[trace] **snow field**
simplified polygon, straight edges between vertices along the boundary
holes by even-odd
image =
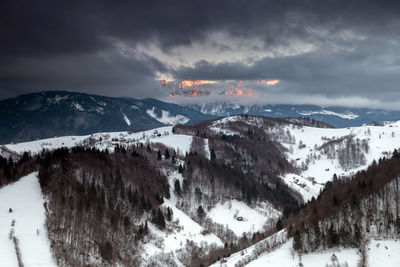
[[[292,239],[291,239],[275,250],[269,253],[263,254],[257,259],[251,262],[245,266],[252,267],[277,266],[294,267],[298,267],[300,262],[302,263],[304,267],[311,267],[338,266],[337,263],[341,265],[347,263],[349,267],[357,267],[359,259],[358,251],[355,249],[345,249],[331,250],[325,251],[318,253],[313,253],[305,254],[300,257],[292,252]],[[335,263],[337,265],[332,265]]]
[[[162,114],[159,118],[155,112],[155,107],[153,107],[153,108],[146,111],[147,114],[155,119],[160,122],[164,124],[171,125],[179,124],[183,124],[187,123],[190,119],[182,115],[178,115],[174,116],[169,113],[169,111],[162,110]]]
[[[15,248],[13,241],[9,239],[9,235],[12,228],[14,229],[14,235],[19,241],[19,246],[22,258],[22,262],[26,267],[33,266],[35,267],[40,266],[56,266],[55,262],[52,257],[50,246],[45,227],[45,211],[43,205],[44,201],[38,181],[37,177],[37,173],[33,173],[21,178],[19,181],[6,186],[0,189],[0,266],[18,266]],[[14,228],[11,225],[13,220],[15,220]],[[13,211],[9,212],[10,207]]]
[[[68,136],[51,138],[28,142],[4,145],[7,149],[18,154],[21,154],[26,151],[32,154],[39,154],[43,149],[50,150],[54,150],[61,147],[65,147],[70,148],[76,146],[82,146],[95,147],[101,150],[107,149],[113,151],[116,144],[125,146],[137,143],[145,143],[149,142],[154,143],[161,143],[176,150],[179,153],[184,155],[185,153],[190,151],[190,147],[193,137],[188,135],[176,135],[172,133],[172,126],[168,126],[135,133],[125,132],[96,133],[91,135],[81,136]]]
[[[367,266],[373,267],[373,266],[396,267],[400,266],[400,241],[396,240],[371,240],[366,249],[367,255]]]
[[[234,232],[236,236],[241,237],[245,233],[251,232],[252,233],[262,230],[265,223],[269,220],[276,220],[280,216],[280,212],[269,206],[268,214],[263,214],[250,207],[246,204],[242,202],[235,200],[231,200],[222,204],[220,203],[210,210],[207,215],[215,222],[219,224],[225,225]]]

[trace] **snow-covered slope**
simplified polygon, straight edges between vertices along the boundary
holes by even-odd
[[[154,143],[161,143],[176,150],[179,153],[184,154],[189,151],[193,136],[173,134],[171,125],[150,130],[139,132],[131,132],[127,131],[121,132],[97,133],[91,135],[79,136],[68,136],[51,138],[28,142],[0,146],[0,154],[6,156],[11,153],[21,154],[25,151],[35,154],[40,153],[43,149],[52,150],[62,147],[70,148],[75,146],[94,147],[102,150],[107,148],[110,152],[114,150],[115,145],[127,146],[137,143],[145,143],[149,142]]]
[[[251,247],[234,254],[230,257],[216,263],[211,266],[233,267],[237,264],[243,264],[239,266],[255,267],[274,266],[296,267],[300,266],[307,267],[322,267],[326,266],[331,267],[357,267],[362,260],[362,256],[359,250],[352,248],[343,248],[329,249],[305,254],[300,256],[293,251],[293,239],[290,239],[284,243],[273,248],[268,252],[257,255],[257,245]],[[400,241],[391,239],[389,240],[377,240],[373,239],[366,246],[366,266],[371,267],[381,266],[390,267],[395,267],[400,266],[400,256],[398,252],[400,251]],[[262,242],[267,242],[263,240]]]
[[[170,186],[170,199],[165,199],[162,205],[163,208],[170,208],[173,215],[173,226],[165,232],[161,231],[157,228],[150,224],[149,230],[156,238],[145,245],[145,255],[142,255],[146,261],[150,258],[162,257],[166,254],[171,255],[175,263],[179,266],[184,266],[179,260],[179,253],[184,249],[188,242],[193,242],[198,246],[206,250],[218,247],[223,247],[223,241],[215,235],[211,233],[205,232],[205,229],[192,219],[184,212],[179,208],[178,199],[173,189],[175,180],[183,181],[182,175],[175,170],[166,168],[164,171]]]
[[[303,198],[307,200],[317,196],[320,190],[324,186],[326,182],[332,180],[334,174],[340,177],[350,176],[361,170],[366,169],[374,160],[378,161],[379,158],[390,156],[392,151],[400,146],[400,123],[396,122],[382,126],[369,126],[353,127],[337,129],[324,128],[287,126],[282,129],[274,129],[270,132],[274,132],[278,142],[280,142],[288,149],[287,156],[290,161],[301,169],[300,174],[296,174],[288,173],[282,177],[287,184],[294,189],[302,194]],[[352,153],[358,161],[351,162]]]
[[[348,248],[346,249],[339,249],[322,251],[318,253],[311,253],[300,256],[293,254],[292,248],[292,244],[293,240],[291,239],[277,249],[269,253],[263,254],[257,259],[245,265],[251,267],[274,266],[296,267],[301,265],[299,264],[302,263],[304,267],[342,266],[357,267],[358,262],[360,257],[359,252],[355,249]]]
[[[358,127],[336,128],[322,128],[306,126],[299,126],[291,124],[279,124],[272,127],[267,126],[266,130],[270,137],[284,146],[287,150],[285,153],[287,158],[298,170],[297,172],[287,173],[281,178],[292,188],[300,193],[305,201],[317,196],[326,183],[333,179],[334,174],[339,177],[348,177],[359,171],[367,168],[374,160],[377,161],[382,157],[386,157],[390,156],[393,150],[399,147],[400,139],[400,122],[395,122],[380,126],[365,125]],[[232,135],[244,135],[238,128],[235,128],[235,122],[245,123],[250,126],[257,127],[263,127],[263,120],[258,117],[253,117],[231,116],[214,121],[209,125],[209,129],[217,134]]]
[[[238,236],[243,236],[244,233],[253,233],[258,231],[262,231],[264,225],[270,220],[274,222],[281,216],[281,213],[274,208],[268,203],[262,203],[258,210],[250,207],[243,202],[235,200],[231,200],[224,203],[218,203],[214,208],[209,211],[208,216],[215,222],[219,224],[226,225]]]
[[[182,115],[177,115],[175,116],[171,115],[169,111],[162,110],[161,112],[161,116],[158,116],[155,112],[155,107],[153,107],[153,108],[146,111],[146,113],[155,119],[164,124],[168,125],[183,124],[187,123],[190,119]]]
[[[301,194],[305,201],[317,196],[327,181],[332,180],[333,175],[342,176],[349,176],[369,166],[373,161],[390,154],[400,144],[400,123],[396,122],[382,126],[364,126],[335,129],[331,128],[299,127],[292,125],[268,129],[269,133],[279,142],[288,149],[287,159],[300,169],[300,173],[288,173],[282,177],[287,184]],[[25,151],[35,154],[45,149],[51,150],[61,147],[86,146],[113,151],[115,145],[128,146],[139,142],[144,143],[161,143],[174,149],[182,155],[189,151],[193,136],[172,133],[172,126],[167,126],[141,132],[121,132],[99,133],[83,136],[69,136],[52,138],[29,142],[0,146],[0,154],[7,157],[11,153],[21,154]],[[358,145],[361,152],[357,156],[361,158],[359,162],[342,164],[340,154],[344,150],[350,136],[352,141],[351,145]],[[223,126],[228,122],[233,122],[239,117],[233,116],[216,121],[210,126],[210,130],[228,135],[233,135],[237,133]],[[255,118],[254,122],[249,121],[250,125],[258,123]],[[209,149],[207,145],[205,154],[209,155]]]
[[[16,182],[0,189],[0,265],[7,267],[18,266],[18,262],[13,236],[18,240],[21,258],[23,265],[27,267],[46,266],[56,266],[51,254],[49,241],[47,237],[47,233],[44,225],[45,219],[44,201],[38,181],[36,172],[22,178]]]

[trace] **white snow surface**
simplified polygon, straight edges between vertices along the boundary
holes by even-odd
[[[268,203],[264,203],[264,206],[258,209],[249,207],[246,203],[236,200],[229,200],[222,204],[220,203],[218,204],[208,212],[208,216],[215,222],[219,224],[225,225],[234,232],[236,236],[241,236],[245,233],[251,232],[252,233],[262,230],[265,223],[269,220],[277,220],[281,214],[280,212],[275,209]]]
[[[50,246],[46,230],[44,225],[45,221],[45,211],[43,205],[44,201],[38,181],[37,177],[37,173],[33,173],[21,178],[18,182],[5,186],[0,189],[0,266],[18,266],[16,254],[13,241],[9,239],[10,228],[14,228],[14,235],[19,241],[19,245],[24,266],[29,267],[46,266],[56,266],[50,250]],[[15,220],[15,227],[11,226],[13,220]],[[13,210],[11,214],[9,208]]]
[[[78,146],[95,147],[102,150],[106,149],[113,151],[116,144],[126,146],[138,143],[161,143],[176,150],[179,153],[184,154],[190,151],[190,147],[193,137],[188,135],[178,135],[172,133],[172,126],[166,126],[150,130],[135,133],[131,132],[112,132],[96,133],[91,135],[79,136],[67,136],[50,138],[34,141],[14,144],[10,144],[3,146],[8,150],[17,154],[21,154],[25,151],[35,154],[40,153],[43,149],[52,150],[62,147],[73,148],[71,147]],[[6,155],[9,153],[1,150],[2,146],[0,146],[0,155]]]
[[[333,267],[338,265],[343,266],[353,267],[357,267],[361,259],[361,254],[358,249],[341,247],[337,248],[324,250],[311,253],[303,254],[299,258],[299,255],[293,251],[293,238],[290,239],[280,245],[279,240],[286,238],[283,234],[282,231],[244,250],[238,252],[225,259],[226,263],[216,262],[212,266],[234,267],[238,262],[247,258],[251,260],[244,266],[254,267],[275,266],[294,267],[298,267],[300,262],[306,267],[325,267],[323,266]],[[369,241],[366,247],[366,266],[369,267],[383,266],[388,267],[396,267],[400,266],[400,241],[392,239],[376,240],[374,239]],[[258,256],[254,254],[257,245],[263,242],[267,242],[270,244],[276,244],[275,249],[269,252],[264,252]],[[277,238],[278,234],[282,238]]]
[[[344,114],[343,113],[339,113],[323,109],[324,110],[318,111],[310,111],[296,112],[299,114],[304,116],[308,116],[316,114],[325,115],[336,116],[345,119],[353,120],[359,117],[360,116],[351,112],[348,112]]]
[[[367,253],[367,266],[371,266],[371,267],[375,266],[396,267],[400,266],[400,240],[371,240],[368,245],[366,249]]]
[[[210,160],[211,158],[211,154],[209,146],[209,141],[208,139],[204,139],[205,143],[204,144],[205,154],[206,158]]]
[[[253,257],[258,249],[261,247],[265,247],[265,243],[266,244],[270,247],[277,247],[286,242],[287,238],[287,233],[285,229],[283,229],[275,234],[270,236],[263,240],[262,240],[255,244],[241,251],[237,252],[233,254],[227,258],[224,258],[225,263],[217,262],[213,263],[215,264],[210,265],[210,267],[216,267],[220,266],[229,267],[235,267],[235,266],[238,262],[244,258],[251,257]],[[276,266],[283,266],[281,261],[281,264]],[[270,265],[273,266],[275,265]]]
[[[131,126],[131,122],[127,116],[125,115],[127,114],[122,113],[124,121],[125,121],[128,126]]]
[[[153,107],[153,108],[146,111],[146,113],[155,119],[164,124],[169,125],[183,124],[187,123],[190,119],[182,115],[178,115],[174,116],[169,113],[169,111],[162,110],[162,116],[160,117],[159,118],[155,112],[155,107]]]
[[[84,111],[84,108],[79,103],[73,102],[72,101],[71,106],[75,108],[73,109],[80,111]]]
[[[291,239],[275,250],[269,253],[263,254],[257,259],[245,265],[251,267],[278,266],[293,267],[298,267],[300,262],[302,263],[304,267],[317,267],[332,266],[333,262],[332,261],[333,255],[337,257],[336,263],[342,264],[340,265],[347,263],[349,267],[356,267],[359,260],[359,252],[355,249],[338,249],[306,254],[303,254],[300,259],[298,255],[292,253],[292,239]],[[333,265],[334,267],[339,265]]]

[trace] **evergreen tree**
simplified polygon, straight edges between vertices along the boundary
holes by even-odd
[[[210,154],[211,161],[215,161],[216,159],[216,155],[214,150],[212,147]]]
[[[279,232],[282,228],[283,230],[283,224],[281,218],[279,218],[276,224],[276,228]]]
[[[169,149],[166,149],[165,154],[165,159],[169,159],[170,158],[170,154],[168,150]]]
[[[354,225],[354,245],[358,247],[360,245],[362,237],[362,234],[360,228],[357,224],[356,222]]]
[[[180,197],[181,197],[182,191],[181,192],[181,187],[180,183],[178,179],[176,179],[174,185],[174,190],[176,194]]]
[[[200,205],[197,210],[197,215],[200,220],[202,220],[205,216],[205,212],[202,206]]]
[[[178,173],[183,173],[183,169],[184,169],[180,163],[178,170]]]
[[[167,221],[171,221],[172,220],[173,212],[172,211],[168,206],[167,211]]]
[[[337,246],[339,242],[339,237],[333,226],[332,222],[331,224],[328,232],[329,244],[330,247]]]
[[[166,225],[163,213],[162,212],[159,208],[157,212],[157,213],[153,215],[153,222],[158,228],[162,230],[165,229]]]
[[[302,239],[299,231],[297,229],[293,238],[293,249],[296,251],[301,252],[302,250]]]

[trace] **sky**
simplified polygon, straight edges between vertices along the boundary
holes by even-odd
[[[138,98],[150,97],[180,103],[223,101],[246,103],[273,103],[333,105],[375,107],[400,110],[400,1],[323,0],[264,1],[260,0],[122,1],[35,1],[3,0],[0,4],[0,99],[45,90],[69,90],[111,96],[124,96]],[[186,83],[179,85],[182,80],[203,81],[191,86]],[[161,87],[161,80],[169,81]]]

